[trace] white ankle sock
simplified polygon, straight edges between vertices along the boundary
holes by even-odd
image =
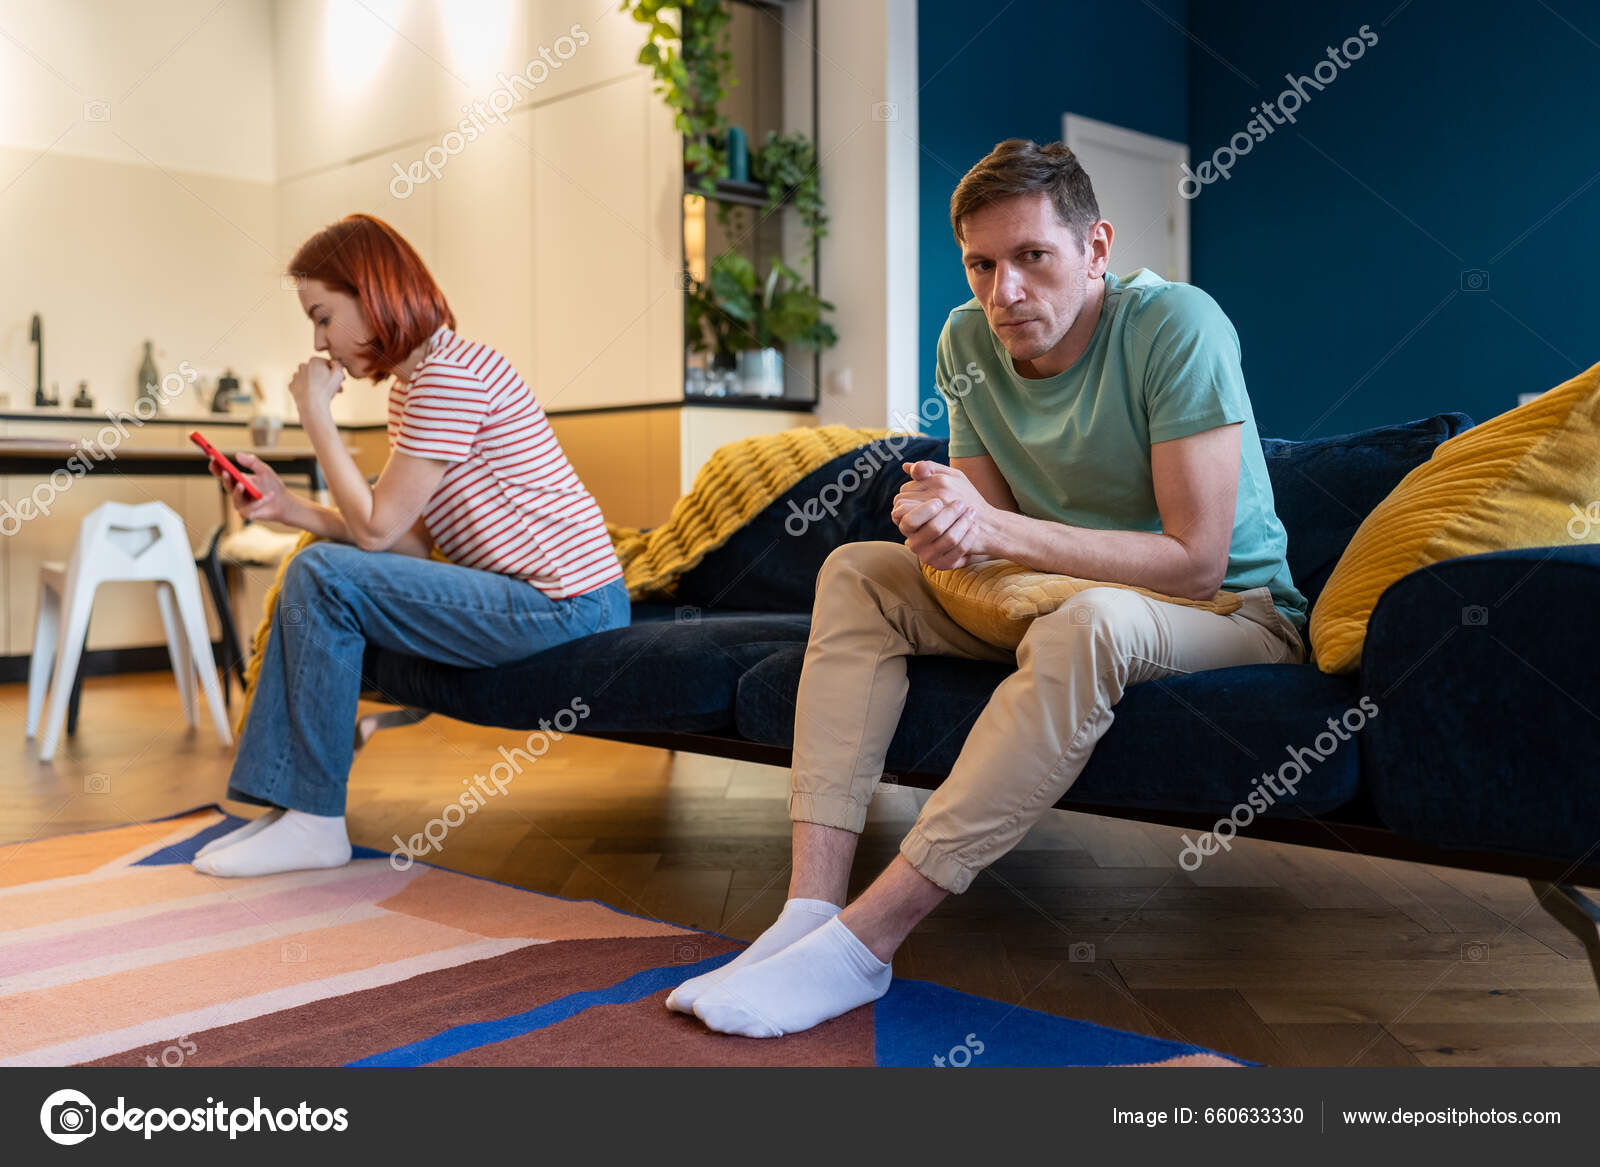
[[[244,840],[194,860],[193,867],[210,875],[233,877],[259,876],[297,870],[336,867],[349,862],[352,852],[346,830],[344,816],[321,816],[287,809],[279,819]]]
[[[878,959],[837,917],[765,960],[734,973],[699,997],[694,1011],[712,1030],[751,1037],[771,1037],[800,1032],[884,996],[892,981],[892,966]]]
[[[699,996],[735,972],[768,958],[824,925],[842,909],[827,901],[797,898],[787,901],[778,919],[751,944],[730,962],[714,970],[684,982],[667,997],[666,1004],[669,1009],[687,1014],[694,1012],[695,1003]]]
[[[211,841],[197,851],[195,858],[199,858],[244,840],[277,821],[285,813],[283,808],[273,808],[263,815],[230,832]]]

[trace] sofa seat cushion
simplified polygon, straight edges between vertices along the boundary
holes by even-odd
[[[638,612],[633,624],[558,645],[513,664],[491,669],[463,669],[381,649],[368,650],[364,669],[365,683],[391,702],[423,708],[472,723],[530,730],[579,699],[589,710],[578,732],[706,732],[731,729],[738,678],[776,648],[805,645],[809,624],[807,615],[713,613],[657,607]]]
[[[1226,815],[1247,799],[1265,770],[1278,777],[1291,749],[1316,751],[1317,735],[1359,703],[1361,687],[1353,676],[1327,676],[1310,665],[1248,665],[1194,673],[1131,686],[1115,709],[1115,721],[1063,802]],[[1014,670],[1008,665],[923,655],[907,662],[910,687],[906,707],[886,758],[888,772],[946,773],[953,766],[967,735],[995,688]],[[804,653],[803,643],[776,648],[744,677],[738,686],[736,727],[742,736],[763,743],[792,747],[796,691]],[[1310,769],[1298,781],[1290,768],[1280,778],[1296,785],[1260,812],[1271,818],[1325,813],[1353,799],[1358,789],[1358,750],[1346,740],[1319,760],[1301,752]]]

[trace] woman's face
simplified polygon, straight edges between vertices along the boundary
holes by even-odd
[[[350,376],[360,378],[369,377],[371,370],[365,354],[365,346],[372,338],[372,331],[355,297],[332,288],[319,280],[307,279],[302,282],[298,293],[302,307],[313,324],[314,349],[339,362]]]

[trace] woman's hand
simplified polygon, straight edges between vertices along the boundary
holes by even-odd
[[[242,517],[251,521],[274,521],[299,525],[294,519],[296,498],[287,491],[279,477],[268,465],[251,453],[238,453],[235,462],[261,493],[261,499],[252,499],[242,486],[229,477],[213,459],[208,464],[209,471],[227,486],[234,506]]]
[[[326,413],[330,410],[332,397],[341,391],[345,373],[344,367],[339,362],[320,357],[314,357],[299,366],[290,382],[290,391],[301,414]]]

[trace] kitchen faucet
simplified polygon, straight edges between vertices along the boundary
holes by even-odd
[[[31,319],[29,339],[36,347],[35,360],[36,383],[34,398],[35,407],[51,407],[59,404],[59,398],[46,398],[44,391],[42,377],[42,322],[39,313],[34,313]]]

